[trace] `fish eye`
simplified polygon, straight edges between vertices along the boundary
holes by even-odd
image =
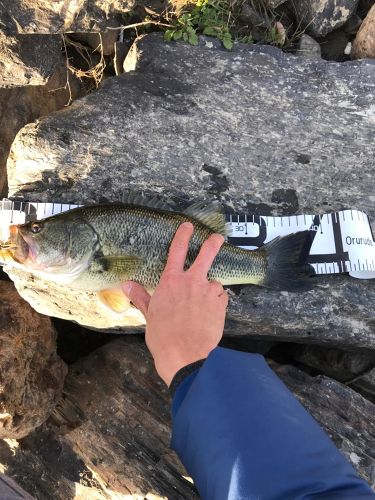
[[[32,233],[38,233],[42,230],[43,226],[43,224],[41,223],[35,222],[31,224],[31,228],[30,228]]]

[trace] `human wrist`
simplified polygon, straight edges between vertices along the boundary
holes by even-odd
[[[207,358],[202,359],[189,364],[180,369],[174,376],[169,386],[169,390],[170,394],[173,398],[179,385],[192,374],[200,369],[206,360]]]
[[[158,374],[169,388],[175,376],[188,367],[193,366],[197,363],[203,362],[208,357],[209,353],[212,349],[209,350],[200,352],[199,354],[179,356],[169,357],[165,355],[162,356],[161,359],[154,358],[155,367]]]

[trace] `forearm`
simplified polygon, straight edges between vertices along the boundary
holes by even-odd
[[[314,420],[267,365],[262,356],[217,348],[210,355],[201,368],[181,383],[174,398],[172,447],[176,450],[193,479],[203,499],[291,499],[325,498],[330,499],[355,498],[371,498],[375,497],[366,483],[358,477],[353,469]]]

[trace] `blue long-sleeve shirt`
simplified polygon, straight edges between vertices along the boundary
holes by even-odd
[[[262,356],[217,347],[210,354],[202,366],[184,379],[177,387],[172,406],[173,422],[172,446],[191,475],[203,500],[266,500],[353,499],[374,499],[375,495],[367,483],[361,479],[316,422],[269,367]]]

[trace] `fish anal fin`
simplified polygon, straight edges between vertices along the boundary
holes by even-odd
[[[229,231],[225,219],[221,206],[218,202],[197,202],[185,209],[183,213],[191,217],[196,219],[208,227],[215,232],[224,235],[222,236],[227,236]]]
[[[99,301],[112,311],[116,313],[121,314],[125,312],[130,306],[130,302],[121,289],[117,288],[110,289],[106,289],[102,290],[97,293]]]

